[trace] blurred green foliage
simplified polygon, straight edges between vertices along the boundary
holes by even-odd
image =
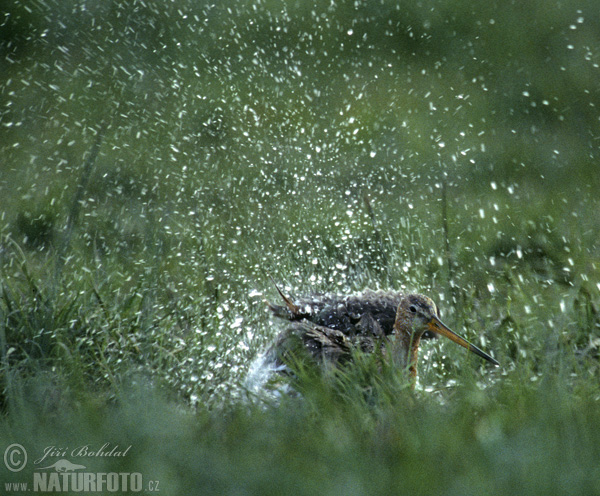
[[[98,461],[93,470],[139,471],[173,494],[387,494],[400,491],[454,494],[598,494],[600,308],[599,203],[600,13],[595,2],[338,1],[240,1],[202,2],[13,0],[4,2],[0,22],[0,391],[2,447],[17,441],[33,452],[49,445],[102,444],[113,439],[133,446],[130,458]],[[309,374],[299,380],[304,397],[251,398],[243,383],[251,362],[278,331],[268,319],[262,299],[277,298],[266,271],[291,293],[350,291],[366,287],[407,288],[432,295],[449,325],[495,355],[504,367],[495,372],[444,342],[423,344],[418,392],[408,392],[396,376],[375,376],[366,364],[333,380]]]

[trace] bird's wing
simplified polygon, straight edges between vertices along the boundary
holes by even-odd
[[[394,323],[396,311],[402,294],[393,292],[387,293],[368,290],[362,293],[354,295],[337,295],[317,294],[296,299],[293,302],[277,288],[286,305],[276,305],[269,303],[269,307],[275,316],[292,321],[307,319],[317,324],[346,332],[355,331],[354,327],[361,319],[364,314],[370,314],[386,334],[391,332]]]
[[[328,361],[338,362],[350,358],[353,346],[350,340],[341,331],[318,325],[306,322],[301,324],[302,339],[304,344],[313,357]]]
[[[378,337],[392,334],[398,306],[402,299],[403,293],[392,291],[380,291],[366,290],[361,293],[350,295],[336,295],[320,294],[299,298],[293,301],[287,297],[277,288],[286,305],[268,304],[271,311],[275,316],[291,321],[309,320],[317,325],[340,331],[350,337],[357,336]],[[427,331],[423,337],[427,338],[436,337],[434,333]]]
[[[301,320],[290,324],[277,338],[273,346],[267,351],[267,355],[274,356],[276,365],[285,364],[289,359],[290,355],[299,356],[303,353],[308,352],[309,356],[317,361],[332,362],[337,363],[350,358],[353,347],[352,341],[340,331],[317,325],[307,320]]]

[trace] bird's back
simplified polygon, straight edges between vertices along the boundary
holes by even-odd
[[[276,316],[292,321],[307,320],[321,326],[340,331],[349,336],[362,335],[388,335],[392,333],[398,306],[403,296],[401,292],[366,290],[360,293],[352,295],[337,295],[319,294],[301,298],[293,301],[293,305],[282,306],[276,305],[270,305],[271,309]]]

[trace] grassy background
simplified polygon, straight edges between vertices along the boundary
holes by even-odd
[[[218,2],[5,2],[0,27],[0,301],[2,446],[18,441],[33,453],[48,445],[132,444],[131,454],[123,460],[94,460],[93,470],[140,471],[146,480],[159,480],[165,494],[387,494],[398,491],[452,494],[600,494],[599,420],[600,272],[598,198],[600,19],[595,2],[525,2],[478,5],[471,2]],[[419,389],[410,394],[395,376],[373,377],[365,365],[332,381],[306,376],[305,399],[249,400],[243,382],[251,363],[278,331],[261,300],[277,297],[267,271],[290,292],[349,291],[372,287],[419,290],[435,298],[448,325],[493,354],[503,365],[495,371],[450,344],[438,342],[423,345]],[[16,475],[0,469],[0,480],[29,480],[30,469]]]

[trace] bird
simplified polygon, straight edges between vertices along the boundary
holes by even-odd
[[[496,366],[500,365],[498,361],[453,331],[441,321],[438,308],[431,298],[422,294],[366,290],[361,293],[350,295],[314,295],[292,301],[274,284],[285,305],[267,303],[273,315],[291,322],[277,337],[267,353],[275,365],[275,370],[284,370],[290,354],[294,352],[293,344],[300,342],[302,347],[315,362],[326,365],[337,365],[352,361],[356,349],[366,353],[380,352],[384,356],[391,356],[392,361],[408,371],[413,387],[416,381],[419,343],[426,332],[444,336]]]

